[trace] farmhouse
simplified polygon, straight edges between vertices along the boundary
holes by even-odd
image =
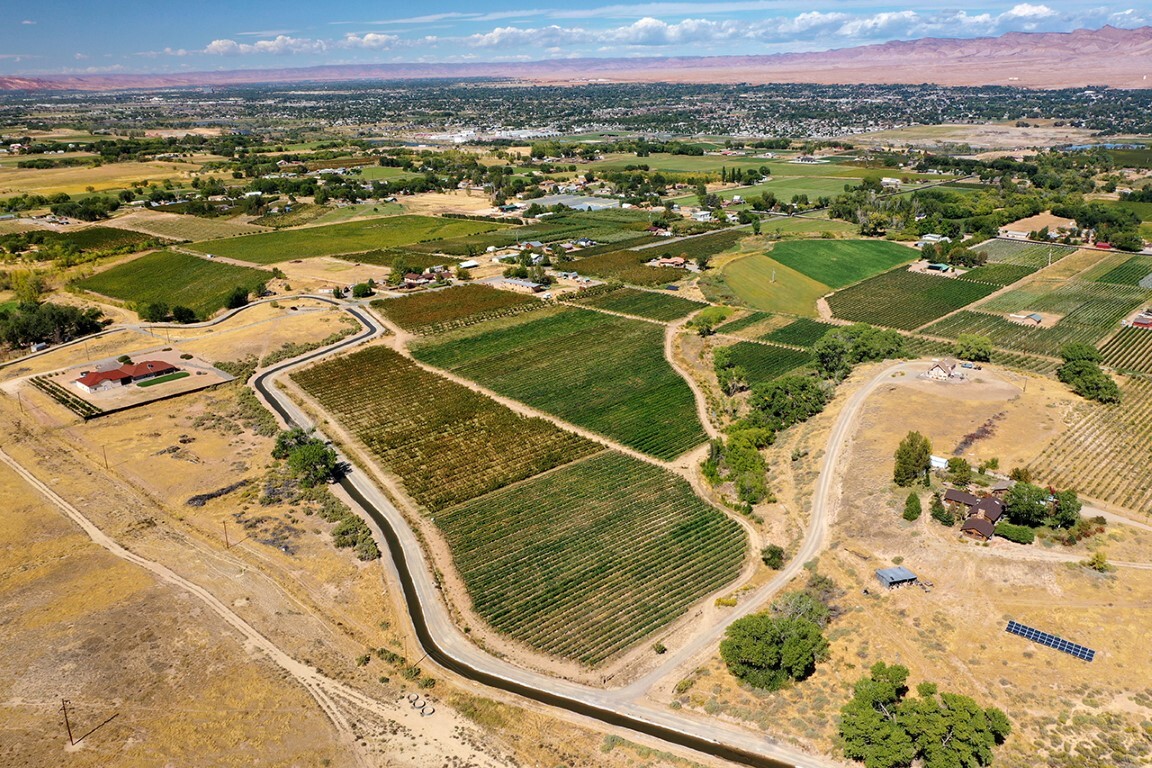
[[[929,233],[922,236],[916,244],[917,247],[922,247],[928,244],[951,243],[951,238],[943,235],[933,233]]]
[[[946,506],[953,511],[958,511],[966,513],[980,502],[980,498],[966,492],[954,489],[947,489],[942,498]]]
[[[995,526],[992,522],[984,518],[976,517],[970,517],[961,524],[961,534],[977,540],[986,541],[990,540],[994,534]]]
[[[543,284],[531,281],[513,278],[506,278],[501,281],[500,285],[519,292],[532,293],[538,293],[546,289]]]
[[[128,363],[116,368],[100,371],[85,371],[74,382],[80,389],[91,394],[96,392],[103,391],[179,371],[175,365],[162,361],[145,361],[140,363]]]
[[[899,178],[889,177],[883,177],[881,180],[881,186],[885,189],[890,189],[899,190],[902,182]]]
[[[917,579],[917,575],[902,566],[890,567],[892,568],[879,569],[875,572],[877,578],[883,586],[890,589],[916,583]]]
[[[936,360],[925,374],[928,378],[935,380],[947,380],[960,377],[956,370],[956,361],[951,359]]]
[[[649,265],[658,267],[687,268],[688,264],[687,260],[682,257],[662,257],[649,262]]]

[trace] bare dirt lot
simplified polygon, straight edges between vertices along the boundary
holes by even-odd
[[[1015,730],[997,756],[997,766],[1113,765],[1120,754],[1136,765],[1146,762],[1152,745],[1140,728],[1152,713],[1152,689],[1142,671],[1152,662],[1152,651],[1138,637],[1152,613],[1152,571],[1123,567],[1108,577],[1077,565],[1096,547],[1106,547],[1109,556],[1148,561],[1149,534],[1133,529],[1114,530],[1076,547],[1036,544],[1026,548],[1000,539],[985,547],[959,538],[957,529],[944,527],[927,515],[910,524],[899,515],[908,491],[891,486],[892,453],[907,430],[917,429],[929,437],[938,455],[951,455],[959,447],[972,460],[998,457],[1005,469],[1021,463],[1063,429],[1061,415],[1069,397],[1057,384],[1030,376],[1026,392],[995,371],[984,370],[962,385],[938,384],[912,378],[895,380],[866,404],[845,471],[846,482],[829,549],[813,567],[834,579],[844,594],[836,601],[842,615],[830,624],[831,656],[812,678],[774,695],[737,686],[717,657],[689,677],[676,698],[685,706],[760,726],[821,750],[833,750],[836,713],[850,695],[850,684],[878,660],[909,666],[913,685],[924,679],[1006,710]],[[1097,649],[1092,665],[1004,633],[1009,617]],[[914,588],[882,593],[872,571],[899,562],[936,586],[929,592]]]

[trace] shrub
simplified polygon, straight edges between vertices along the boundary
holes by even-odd
[[[772,544],[765,547],[761,550],[761,557],[764,564],[768,567],[774,570],[780,570],[784,564],[785,550],[778,545]]]
[[[769,690],[778,690],[791,681],[804,679],[812,674],[818,661],[824,658],[827,652],[828,643],[817,624],[806,618],[776,618],[766,614],[756,614],[739,620],[730,625],[720,646],[720,652],[731,673],[742,681],[754,687]]]
[[[995,534],[1010,541],[1021,544],[1032,544],[1035,539],[1035,533],[1033,529],[1026,526],[1018,525],[1006,522],[999,522],[995,528]]]

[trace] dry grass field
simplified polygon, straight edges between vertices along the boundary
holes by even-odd
[[[1150,534],[1116,526],[1095,540],[1068,549],[1060,545],[1023,547],[1001,540],[984,547],[958,538],[958,530],[943,527],[926,514],[912,524],[900,516],[907,491],[890,485],[893,449],[908,430],[918,429],[931,439],[935,453],[949,455],[976,427],[993,422],[992,436],[977,440],[965,455],[974,458],[1000,457],[1002,467],[1015,466],[1065,430],[1063,417],[1072,399],[1055,383],[1030,377],[1026,392],[986,368],[979,382],[953,385],[898,378],[868,401],[845,468],[843,494],[828,550],[814,567],[834,579],[844,593],[835,601],[843,614],[828,627],[832,655],[810,679],[777,694],[758,693],[736,685],[717,657],[688,677],[676,699],[685,707],[750,723],[822,751],[834,750],[835,716],[850,694],[851,683],[878,660],[909,666],[912,686],[924,679],[1007,711],[1015,731],[995,758],[998,766],[1146,765],[1152,750],[1145,728],[1152,713],[1152,686],[1144,673],[1152,662],[1152,653],[1141,636],[1152,615],[1152,571],[1122,567],[1113,575],[1100,575],[1076,564],[1099,546],[1113,559],[1149,562]],[[1009,617],[1097,649],[1096,661],[1090,664],[1004,633]],[[872,571],[899,562],[936,586],[928,592],[913,588],[881,593]],[[800,499],[811,479],[779,453],[792,447],[786,442],[773,447],[773,467],[781,474],[799,474]],[[793,501],[790,482],[774,485],[786,505]],[[819,430],[823,414],[805,427]]]
[[[166,178],[178,179],[198,169],[198,165],[184,163],[154,162],[131,162],[106,164],[98,167],[84,167],[41,169],[0,168],[0,197],[29,193],[47,195],[62,192],[72,195],[84,193],[89,185],[97,191],[126,188],[134,182],[147,182],[161,181]]]
[[[135,210],[114,219],[112,223],[121,228],[128,229],[159,237],[189,241],[201,241],[271,231],[267,228],[230,219],[218,218],[208,218],[146,210]]]
[[[0,609],[7,618],[0,628],[0,701],[0,763],[15,768],[62,764],[81,766],[152,766],[176,763],[186,766],[292,766],[330,760],[333,765],[352,765],[351,757],[337,742],[326,718],[306,691],[285,679],[273,663],[245,651],[224,623],[181,591],[161,583],[144,570],[121,561],[99,547],[7,467],[0,467],[0,490],[7,502],[0,518]],[[59,712],[61,695],[71,700],[70,717],[76,737],[91,733],[71,748]]]

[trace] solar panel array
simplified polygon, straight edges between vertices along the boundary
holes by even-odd
[[[1010,620],[1006,628],[1007,632],[1020,636],[1040,644],[1069,654],[1077,658],[1090,662],[1094,659],[1095,651],[1086,647],[1067,641],[1061,638],[1018,623]]]

